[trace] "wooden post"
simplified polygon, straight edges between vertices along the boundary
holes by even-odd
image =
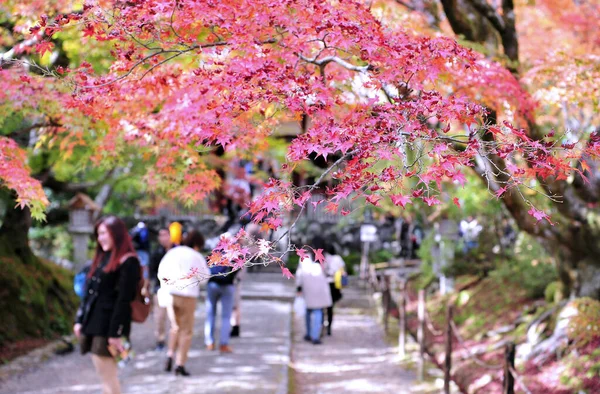
[[[452,367],[452,327],[451,323],[453,318],[453,306],[448,304],[446,318],[447,322],[446,331],[445,355],[444,384],[444,394],[450,394],[451,369]]]
[[[505,351],[504,375],[503,384],[503,394],[514,394],[514,377],[511,372],[511,368],[515,369],[514,368],[515,350],[515,345],[512,341],[506,344]]]
[[[390,282],[390,278],[388,274],[384,274],[384,285],[385,287],[383,293],[383,298],[385,311],[384,320],[384,327],[386,335],[389,331],[389,315],[391,307],[391,295]]]
[[[419,355],[418,376],[421,381],[424,380],[424,361],[425,345],[424,341],[425,317],[425,290],[419,290],[418,297],[418,324],[417,339],[419,346]]]
[[[402,359],[406,357],[406,281],[402,279],[400,286],[400,298],[398,303],[399,311],[399,354]]]

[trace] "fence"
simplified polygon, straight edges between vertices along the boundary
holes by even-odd
[[[419,347],[418,377],[422,380],[424,376],[424,362],[427,351],[425,337],[426,329],[434,336],[444,335],[444,341],[445,355],[443,364],[444,376],[444,393],[449,394],[452,375],[454,341],[467,351],[467,358],[483,368],[496,371],[503,370],[503,394],[515,394],[515,382],[527,394],[532,394],[524,383],[522,378],[517,372],[514,365],[516,349],[515,343],[510,341],[500,342],[504,349],[504,361],[500,364],[490,364],[480,359],[477,353],[471,353],[465,343],[454,321],[454,308],[451,304],[446,306],[445,326],[443,330],[436,329],[426,308],[426,290],[419,290],[417,297],[417,316],[418,322],[416,339]],[[371,266],[369,271],[368,284],[371,290],[375,292],[381,292],[382,308],[384,312],[384,326],[387,334],[389,327],[389,318],[393,310],[394,290],[397,289],[397,300],[399,332],[398,340],[399,344],[398,349],[400,357],[404,358],[406,354],[406,343],[407,321],[406,306],[410,299],[410,295],[407,289],[407,284],[410,279],[409,275],[403,278],[398,283],[394,283],[398,275],[393,275],[389,272],[377,273],[378,269],[389,269],[390,265],[385,262],[378,266]]]

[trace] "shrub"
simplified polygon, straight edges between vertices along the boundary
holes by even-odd
[[[583,297],[573,301],[573,306],[577,309],[578,313],[570,319],[568,327],[568,336],[580,348],[585,346],[589,343],[600,338],[600,302],[588,297]]]
[[[549,303],[555,303],[561,301],[564,297],[564,293],[563,284],[559,281],[555,281],[548,284],[544,292],[545,300]]]

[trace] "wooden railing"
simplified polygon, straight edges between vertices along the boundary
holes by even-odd
[[[403,359],[406,355],[406,344],[407,320],[406,305],[410,301],[406,283],[411,279],[410,275],[401,276],[395,275],[389,270],[401,268],[418,267],[419,260],[401,262],[372,264],[369,268],[368,284],[371,291],[381,293],[382,308],[384,313],[383,320],[385,331],[389,332],[389,318],[393,309],[394,299],[398,309],[398,322],[399,328],[398,347],[399,354]],[[445,354],[443,366],[444,374],[444,393],[449,394],[452,377],[453,350],[455,341],[462,347],[468,350],[454,321],[454,308],[451,304],[446,306],[446,321],[444,329],[436,329],[426,309],[426,290],[419,290],[417,298],[417,314],[418,322],[416,339],[419,347],[418,375],[421,381],[424,377],[424,363],[427,352],[425,338],[426,327],[433,336],[444,336],[444,342]],[[526,394],[531,394],[530,390],[525,385],[522,378],[515,369],[515,343],[510,341],[503,344],[505,350],[503,364],[490,364],[482,360],[475,354],[468,352],[466,357],[482,368],[493,370],[503,370],[503,394],[514,394],[516,382]]]

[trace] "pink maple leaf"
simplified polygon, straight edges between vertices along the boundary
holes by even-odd
[[[527,213],[534,217],[537,221],[538,222],[545,219],[546,220],[552,225],[554,225],[547,214],[544,212],[535,208],[536,207],[531,207],[531,209]]]
[[[313,249],[315,254],[315,260],[321,263],[321,264],[325,262],[324,261],[323,249]]]
[[[281,268],[283,276],[287,279],[292,279],[293,277],[293,275],[288,268],[282,267]]]
[[[459,207],[460,209],[461,205],[458,198],[456,197],[453,198],[453,203],[458,207]]]
[[[376,206],[378,206],[379,201],[381,200],[381,196],[380,196],[376,194],[370,194],[366,199],[368,202]]]
[[[440,201],[434,196],[432,197],[424,197],[423,200],[428,206],[432,206],[435,205],[440,204]]]
[[[301,261],[302,260],[308,257],[307,252],[303,249],[298,249],[297,248],[296,253],[299,257]]]
[[[398,206],[399,205],[403,207],[404,208],[408,203],[412,203],[411,198],[403,195],[402,194],[398,194],[396,195],[390,195],[390,197],[394,205]]]

